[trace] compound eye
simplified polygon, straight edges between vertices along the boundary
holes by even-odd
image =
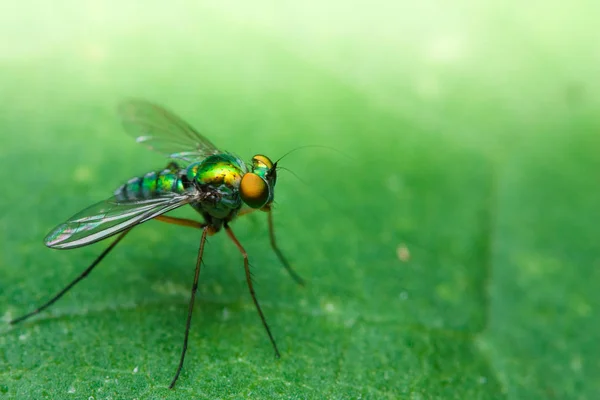
[[[255,155],[252,159],[254,168],[261,168],[270,169],[274,166],[273,165],[272,161],[266,156],[262,155]]]
[[[245,203],[252,208],[261,208],[266,204],[269,198],[269,189],[266,181],[255,173],[248,172],[243,177],[240,183],[240,196]]]

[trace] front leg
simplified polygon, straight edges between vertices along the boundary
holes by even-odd
[[[166,215],[161,215],[154,218],[155,220],[167,223],[183,226],[195,228],[200,229],[207,229],[207,234],[210,236],[214,235],[217,231],[216,228],[206,223],[199,222],[194,220],[175,217],[165,216]]]

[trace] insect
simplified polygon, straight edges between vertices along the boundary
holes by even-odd
[[[278,359],[280,354],[253,288],[247,253],[232,231],[230,224],[236,217],[258,210],[266,212],[268,217],[270,244],[285,269],[298,284],[303,285],[304,281],[292,268],[277,246],[273,227],[272,206],[277,175],[277,164],[264,155],[255,155],[248,165],[233,154],[219,150],[207,139],[176,115],[155,104],[140,100],[130,100],[119,106],[119,113],[126,131],[140,143],[165,155],[170,161],[165,169],[154,171],[132,179],[118,188],[112,197],[86,208],[52,230],[45,238],[45,244],[50,248],[71,249],[91,244],[113,236],[117,237],[80,275],[45,303],[33,311],[11,321],[10,324],[17,324],[39,313],[49,307],[89,274],[134,227],[149,220],[153,220],[200,229],[201,235],[186,322],[183,345],[178,366],[169,388],[174,388],[183,367],[204,249],[207,237],[223,229],[242,255],[248,289]],[[191,205],[203,218],[203,222],[163,215],[168,212],[185,205]]]

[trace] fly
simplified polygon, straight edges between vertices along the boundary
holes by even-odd
[[[110,198],[86,208],[52,230],[45,238],[45,243],[48,247],[58,249],[70,249],[85,246],[113,236],[117,237],[80,275],[45,303],[33,311],[9,322],[17,324],[39,313],[49,307],[89,274],[134,227],[149,220],[153,220],[200,229],[201,234],[185,329],[183,345],[178,366],[169,388],[174,388],[183,367],[204,249],[207,237],[223,229],[240,252],[243,258],[246,281],[253,301],[277,357],[280,353],[258,301],[253,287],[247,253],[232,231],[230,224],[236,217],[258,210],[266,212],[271,246],[284,267],[297,284],[303,285],[304,281],[291,267],[276,245],[272,215],[272,206],[277,175],[277,161],[273,162],[265,155],[255,155],[249,165],[230,153],[219,150],[207,139],[176,115],[155,104],[140,100],[131,100],[119,106],[119,113],[126,131],[140,143],[166,156],[170,161],[166,168],[135,177],[119,187]],[[203,218],[203,222],[163,215],[185,205],[191,205]]]

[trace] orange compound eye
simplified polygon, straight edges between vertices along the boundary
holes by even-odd
[[[266,156],[262,155],[255,155],[252,159],[254,167],[257,168],[263,168],[270,169],[274,166],[273,165],[272,161]]]
[[[261,208],[266,204],[269,198],[269,190],[268,185],[264,179],[254,173],[248,172],[243,177],[240,183],[240,196],[245,203],[252,208]]]

